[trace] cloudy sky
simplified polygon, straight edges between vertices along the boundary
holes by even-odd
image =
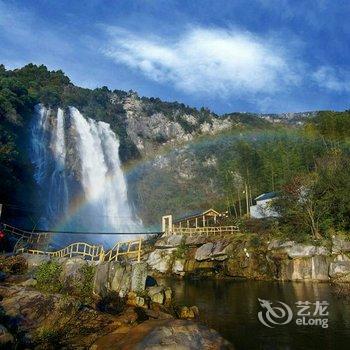
[[[158,97],[170,101],[177,100],[197,107],[206,106],[218,113],[237,111],[272,112],[304,111],[323,109],[348,110],[350,99],[350,1],[344,0],[186,0],[92,0],[88,1],[76,0],[28,0],[24,1],[0,0],[0,62],[8,68],[19,67],[30,62],[47,65],[51,69],[62,69],[76,85],[93,88],[106,85],[112,89],[135,90],[141,95]]]

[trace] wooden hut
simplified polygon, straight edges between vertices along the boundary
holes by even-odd
[[[212,208],[205,211],[199,211],[180,218],[173,221],[173,227],[182,228],[196,228],[201,227],[214,226],[217,224],[217,220],[220,216],[221,214]]]

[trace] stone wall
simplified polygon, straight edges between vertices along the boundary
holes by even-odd
[[[297,243],[293,241],[284,241],[274,240],[270,242],[261,240],[254,242],[248,234],[222,238],[192,237],[173,236],[165,237],[158,240],[155,246],[155,250],[148,255],[147,263],[153,274],[173,274],[181,277],[195,275],[241,278],[292,281],[321,281],[350,282],[350,241],[340,236],[333,238],[328,247]]]

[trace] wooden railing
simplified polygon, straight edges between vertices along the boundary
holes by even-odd
[[[80,242],[74,243],[60,250],[56,251],[45,251],[33,249],[29,249],[21,248],[16,251],[16,253],[25,253],[41,255],[47,255],[53,257],[66,257],[81,256],[85,259],[88,259],[94,261],[118,261],[118,257],[125,256],[126,258],[133,257],[137,256],[137,260],[139,263],[141,258],[141,254],[142,238],[135,240],[123,242],[117,242],[113,248],[106,253],[102,245],[91,245],[84,242]],[[136,249],[132,248],[136,247]]]
[[[172,232],[166,233],[169,234],[183,234],[191,236],[194,235],[204,235],[208,236],[212,235],[229,234],[233,234],[239,232],[239,230],[237,226],[219,226],[215,227],[199,227],[195,228],[179,227],[174,227],[172,228]]]
[[[84,258],[90,258],[90,260],[99,260],[103,259],[104,254],[103,245],[91,245],[84,242],[76,242],[60,250],[56,251],[45,251],[33,249],[27,249],[21,248],[15,253],[21,253],[25,252],[30,254],[39,255],[46,255],[54,257],[66,257],[81,256]]]
[[[17,237],[23,241],[26,241],[30,243],[39,243],[46,240],[48,238],[49,234],[50,233],[39,233],[22,230],[7,224],[3,224],[3,227],[5,232]]]
[[[137,261],[140,262],[141,255],[141,251],[142,239],[140,238],[137,240],[132,240],[124,242],[117,242],[115,246],[109,251],[105,254],[104,260],[107,261],[118,261],[118,258],[124,256],[137,256]],[[136,249],[132,248],[136,247]]]

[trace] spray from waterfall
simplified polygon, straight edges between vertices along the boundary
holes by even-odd
[[[32,128],[32,161],[35,167],[35,179],[41,189],[42,199],[45,204],[46,210],[41,219],[39,225],[45,229],[59,228],[60,230],[83,231],[100,233],[109,232],[139,232],[142,226],[139,220],[134,216],[129,203],[127,193],[127,184],[121,166],[119,155],[119,141],[107,123],[86,118],[75,108],[71,106],[66,112],[59,108],[56,112],[39,104],[36,109],[36,114]],[[120,237],[106,235],[90,236],[84,239],[110,245]],[[75,238],[65,236],[64,241],[71,241]]]

